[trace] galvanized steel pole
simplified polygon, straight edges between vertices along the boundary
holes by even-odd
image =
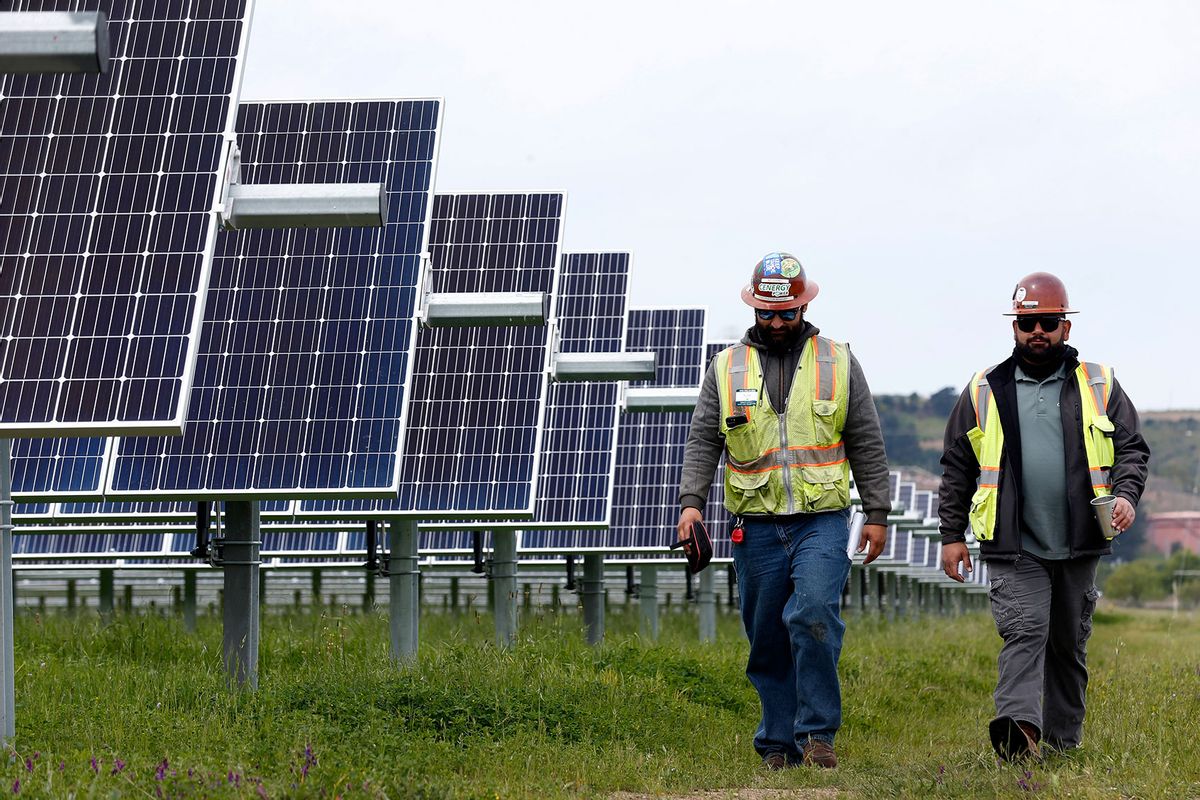
[[[389,592],[391,655],[394,661],[404,663],[415,659],[419,643],[419,629],[416,581],[419,567],[417,561],[417,526],[415,521],[402,520],[389,523]]]
[[[711,643],[716,641],[716,593],[714,583],[714,568],[707,568],[699,573],[699,584],[697,596],[699,611],[699,638],[702,643]]]
[[[259,581],[261,536],[259,506],[258,501],[238,501],[225,503],[225,532],[223,554],[224,585],[223,634],[223,654],[228,683],[232,686],[252,690],[257,688],[257,677],[260,624],[260,606]]]
[[[599,553],[591,553],[584,556],[584,572],[581,588],[586,642],[591,645],[600,644],[604,638],[605,628],[604,579],[604,555]]]
[[[510,648],[515,644],[518,626],[518,611],[516,599],[517,587],[516,530],[495,530],[492,535],[493,551],[491,576],[495,602],[495,630],[497,647]]]
[[[196,571],[189,569],[184,572],[183,599],[183,620],[185,629],[189,632],[195,632],[197,623],[197,590],[196,586],[197,578]]]
[[[641,580],[639,594],[639,603],[641,612],[640,629],[642,637],[656,642],[659,632],[658,605],[657,567],[653,565],[641,565]]]

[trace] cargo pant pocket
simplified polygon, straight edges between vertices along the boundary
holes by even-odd
[[[1079,643],[1080,648],[1084,648],[1093,630],[1093,618],[1099,595],[1098,591],[1094,586],[1085,593],[1082,606],[1080,623],[1079,628]]]
[[[1007,640],[1014,631],[1019,629],[1023,621],[1024,612],[1012,589],[1006,577],[997,577],[992,579],[989,589],[990,606],[997,631],[1001,638]]]

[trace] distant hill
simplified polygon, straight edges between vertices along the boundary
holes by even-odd
[[[1142,432],[1151,448],[1150,479],[1139,509],[1139,525],[1121,537],[1123,551],[1129,556],[1140,547],[1145,515],[1156,512],[1200,510],[1200,410],[1192,411],[1153,411],[1141,413]],[[875,395],[891,468],[910,472],[925,488],[941,474],[940,461],[945,424],[962,388],[947,387],[928,397],[917,395]]]

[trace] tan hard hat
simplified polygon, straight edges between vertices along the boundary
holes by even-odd
[[[1012,298],[1012,311],[1006,313],[1005,316],[1016,316],[1079,313],[1070,309],[1067,292],[1064,283],[1057,277],[1047,272],[1035,272],[1021,279],[1014,290]]]
[[[786,252],[774,252],[766,255],[755,266],[750,284],[742,289],[741,298],[748,305],[757,309],[779,309],[784,310],[799,307],[811,301],[819,292],[819,284],[808,279],[798,259]]]

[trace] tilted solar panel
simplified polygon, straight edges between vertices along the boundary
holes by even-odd
[[[127,430],[163,434],[181,432],[198,344],[200,323],[214,242],[225,152],[231,137],[252,0],[100,0],[19,0],[5,4],[4,11],[105,11],[109,18],[112,57],[109,75],[0,75],[0,342],[0,433],[33,435],[94,434]]]
[[[618,428],[618,438],[611,524],[607,532],[569,531],[545,545],[568,551],[596,549],[612,552],[641,548],[654,548],[667,557],[666,547],[673,541],[679,512],[678,493],[682,456],[692,415],[688,412],[653,413],[621,413]],[[700,383],[705,333],[705,309],[630,309],[625,344],[626,351],[655,351],[657,360],[657,375],[654,381],[631,382],[629,386],[696,387]],[[531,531],[524,535],[523,547],[532,547],[538,532]]]
[[[421,256],[426,249],[441,107],[439,99],[242,103],[238,123],[244,182],[265,184],[382,182],[386,190],[388,221],[384,228],[253,230],[223,233],[219,238],[185,436],[175,439],[121,438],[106,492],[108,497],[158,499],[378,496],[394,494],[405,413],[409,397]]]
[[[418,332],[413,384],[397,500],[304,501],[302,512],[319,517],[442,517],[531,515],[546,392],[549,349],[548,326],[486,328],[467,327],[423,328]],[[554,297],[565,200],[562,193],[437,194],[430,241],[433,292],[545,292]]]
[[[56,499],[98,496],[103,486],[103,478],[111,439],[103,437],[66,437],[62,438],[30,438],[13,440],[11,453],[12,485],[14,499],[51,501]]]
[[[513,527],[529,530],[536,527],[570,526],[589,527],[603,526],[609,521],[618,409],[618,383],[610,382],[556,382],[550,383],[544,421],[536,505],[533,519],[434,523],[428,526],[445,528],[461,525],[482,528]],[[626,253],[573,253],[562,256],[556,308],[560,353],[616,353],[623,348],[630,255]],[[525,540],[535,542],[544,537],[530,533]]]

